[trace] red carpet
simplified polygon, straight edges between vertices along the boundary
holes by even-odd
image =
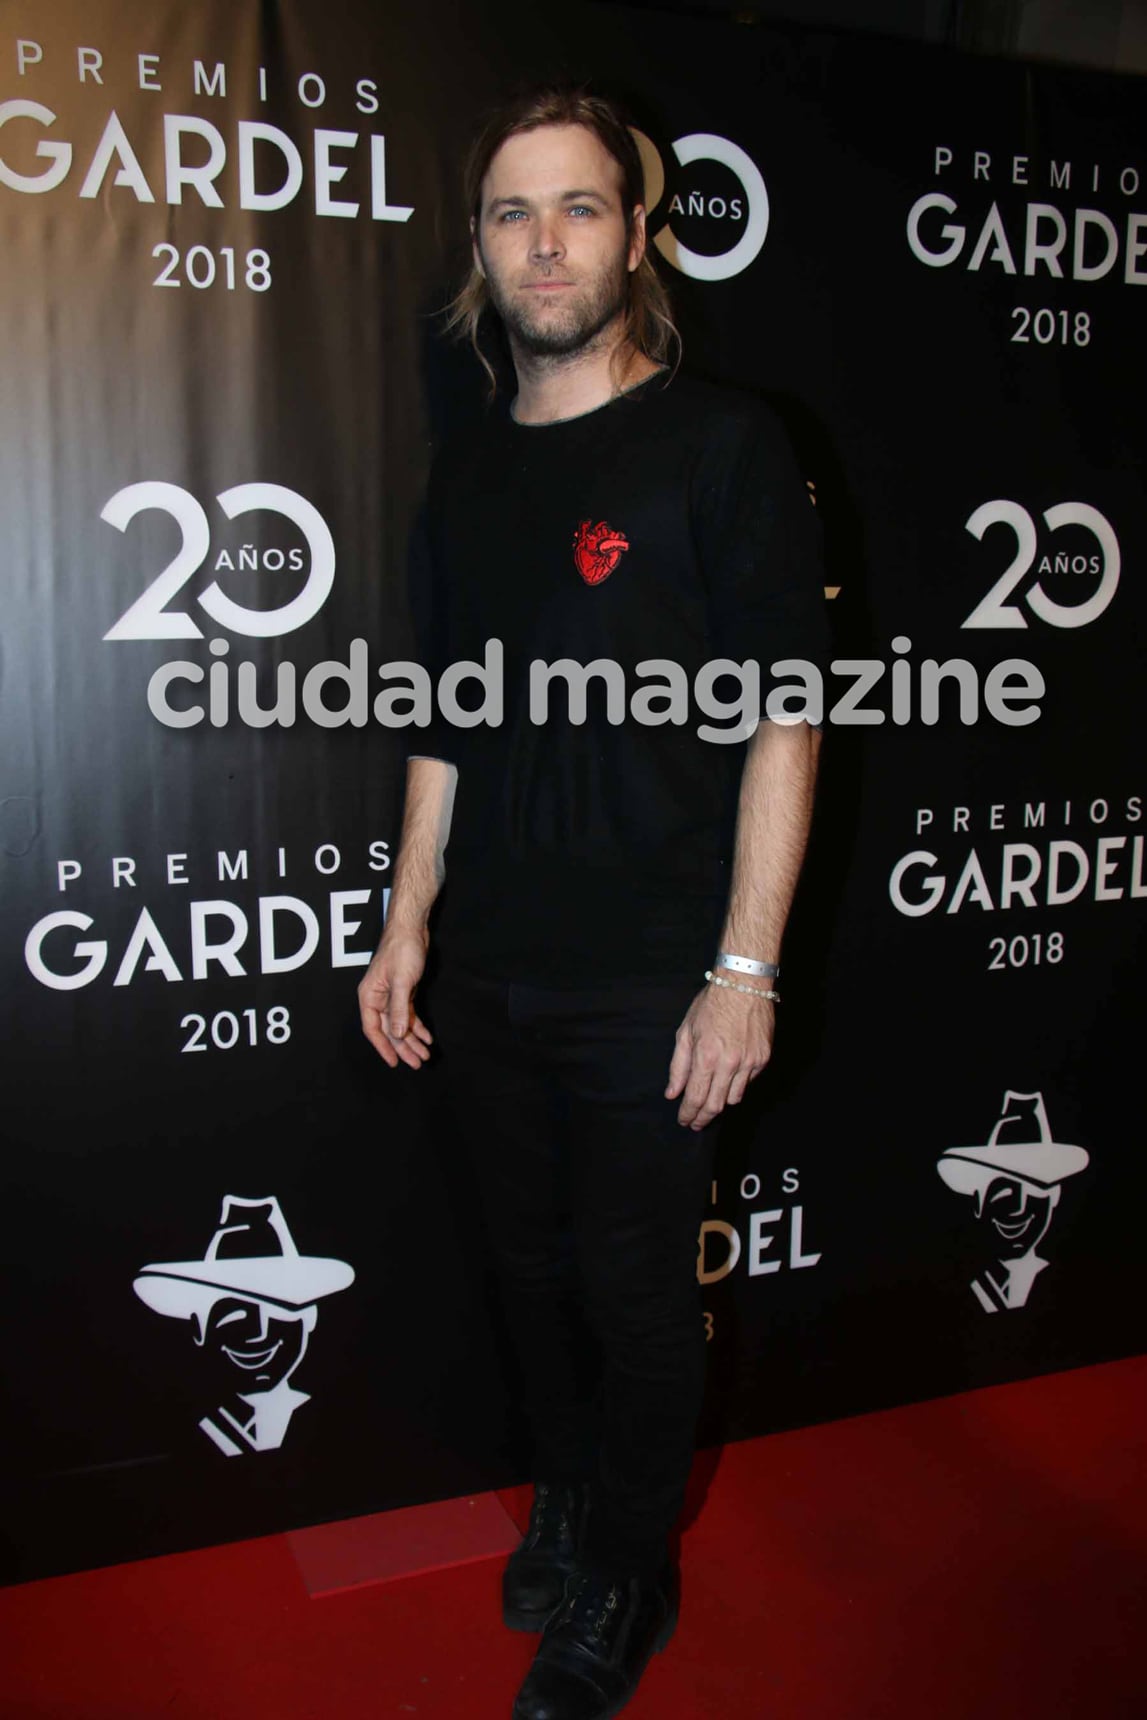
[[[1137,1358],[732,1446],[698,1460],[698,1490],[709,1489],[683,1541],[683,1618],[671,1647],[654,1662],[625,1720],[1061,1720],[1133,1720],[1147,1714],[1145,1559],[1147,1548],[1147,1358]],[[498,1609],[498,1559],[311,1600],[284,1536],[27,1585],[0,1592],[3,1720],[390,1720],[505,1720],[533,1641],[502,1630]]]

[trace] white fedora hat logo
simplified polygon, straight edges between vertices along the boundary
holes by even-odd
[[[1008,1176],[1047,1191],[1086,1168],[1090,1158],[1085,1148],[1057,1141],[1052,1138],[1042,1094],[1006,1091],[1002,1112],[984,1145],[951,1148],[938,1160],[937,1169],[947,1185],[959,1193],[971,1194],[983,1189],[994,1176]]]
[[[299,1255],[276,1196],[249,1199],[230,1195],[224,1197],[219,1225],[202,1259],[146,1264],[132,1283],[134,1290],[147,1305],[162,1315],[189,1318],[223,1296],[257,1300],[293,1311],[311,1305],[323,1297],[347,1288],[354,1280],[354,1269],[347,1263],[333,1258]]]

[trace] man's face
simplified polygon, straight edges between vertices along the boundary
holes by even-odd
[[[314,1311],[305,1308],[298,1313],[270,1309],[267,1304],[244,1298],[225,1296],[215,1302],[207,1317],[206,1328],[200,1341],[216,1352],[232,1370],[235,1389],[248,1393],[269,1391],[288,1377],[301,1359],[313,1320],[306,1317]]]
[[[1035,1247],[1049,1228],[1054,1203],[1053,1191],[1040,1191],[1022,1179],[998,1175],[977,1199],[977,1216],[988,1221],[994,1233],[997,1258],[1004,1260],[1019,1258]]]
[[[483,185],[481,214],[473,232],[475,262],[485,277],[492,301],[514,343],[533,357],[572,355],[590,345],[624,310],[628,275],[644,255],[644,210],[636,209],[632,232],[627,234],[622,205],[620,168],[593,133],[578,125],[541,127],[510,137],[493,157]]]

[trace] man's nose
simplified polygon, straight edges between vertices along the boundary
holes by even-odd
[[[536,223],[532,248],[532,256],[539,261],[554,261],[564,254],[564,247],[556,222],[549,218],[543,217]]]

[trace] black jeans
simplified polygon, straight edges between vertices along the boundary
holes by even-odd
[[[669,1534],[681,1508],[704,1385],[705,1341],[696,1272],[699,1235],[712,1168],[712,1126],[696,1133],[675,1120],[680,1101],[664,1098],[676,1030],[699,986],[697,977],[588,990],[552,989],[480,977],[453,967],[436,977],[429,1009],[461,1138],[475,1158],[487,1226],[523,1379],[524,1404],[536,1441],[534,1476],[559,1481],[589,1479],[588,1559],[610,1572],[656,1572],[665,1560]]]

